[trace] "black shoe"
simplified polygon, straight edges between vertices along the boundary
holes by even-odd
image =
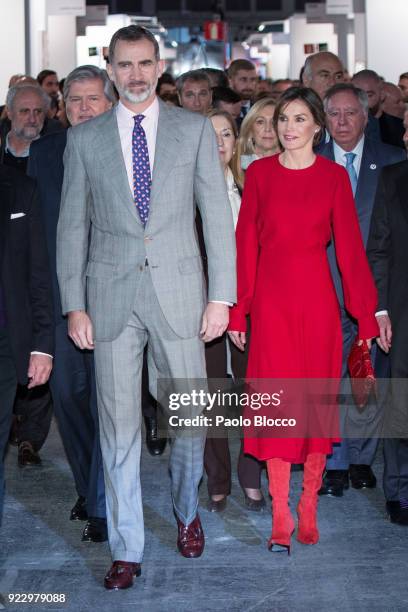
[[[108,537],[107,528],[107,524],[106,519],[94,517],[90,517],[88,520],[83,532],[82,541],[87,542],[102,542],[107,541]]]
[[[226,495],[221,499],[216,501],[214,500],[210,497],[208,504],[208,510],[215,513],[222,512],[225,510],[227,503],[227,497]]]
[[[404,499],[399,501],[386,501],[386,510],[390,520],[393,523],[401,525],[408,526],[408,500]]]
[[[349,488],[349,475],[348,470],[326,470],[323,479],[322,485],[318,493],[320,495],[325,495],[335,497],[339,497],[343,496],[343,491]]]
[[[34,449],[32,445],[29,441],[24,441],[19,443],[18,450],[18,467],[35,466],[41,466],[42,462],[40,457]]]
[[[70,520],[76,521],[74,520],[84,521],[88,519],[88,516],[86,508],[86,502],[85,497],[79,496],[74,506],[71,510],[70,516]]]
[[[158,456],[163,453],[166,445],[167,439],[166,437],[162,438],[158,438],[158,425],[156,417],[145,417],[146,437],[146,445],[150,454],[154,456]]]
[[[258,512],[262,511],[265,508],[266,504],[265,500],[263,496],[259,499],[255,499],[248,496],[246,492],[244,490],[244,496],[245,506],[247,510]]]
[[[376,488],[376,478],[370,466],[366,465],[350,464],[349,469],[350,479],[352,487],[357,489],[368,488]]]

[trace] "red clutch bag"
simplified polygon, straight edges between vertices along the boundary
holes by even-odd
[[[376,394],[376,382],[369,349],[365,339],[359,346],[357,337],[352,346],[348,360],[348,366],[351,379],[351,388],[354,401],[358,408],[365,408],[369,398],[372,393]]]

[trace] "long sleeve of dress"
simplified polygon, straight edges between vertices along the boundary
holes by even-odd
[[[375,315],[377,304],[377,292],[372,274],[369,266],[362,239],[353,197],[348,176],[343,168],[337,167],[338,173],[336,180],[336,186],[332,212],[332,226],[337,260],[341,275],[346,309],[358,321],[359,338],[364,339],[378,336],[379,330]]]
[[[237,257],[237,303],[230,311],[229,329],[235,331],[246,331],[246,316],[250,311],[255,285],[259,249],[258,230],[258,197],[256,175],[256,164],[251,164],[246,173],[245,185],[243,193],[236,231]]]

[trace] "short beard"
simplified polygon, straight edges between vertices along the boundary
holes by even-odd
[[[154,90],[153,85],[148,85],[145,91],[139,92],[141,93],[136,94],[129,90],[125,88],[119,88],[116,84],[116,86],[121,97],[125,98],[129,102],[135,104],[139,104],[144,102],[150,97]]]
[[[27,129],[31,129],[35,130],[35,136],[27,134],[25,131],[27,128],[15,129],[13,130],[15,135],[21,140],[29,143],[34,140],[38,138],[42,129],[42,127],[40,128],[29,128]]]

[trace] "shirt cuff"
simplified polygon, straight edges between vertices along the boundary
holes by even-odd
[[[218,303],[226,305],[230,307],[231,307],[234,305],[230,302],[218,300],[211,300],[210,303]]]
[[[381,316],[383,315],[388,316],[388,311],[386,310],[382,310],[375,313],[375,315],[376,317]]]
[[[30,355],[44,355],[50,357],[52,360],[53,358],[53,356],[49,354],[43,352],[37,351],[31,351]]]

